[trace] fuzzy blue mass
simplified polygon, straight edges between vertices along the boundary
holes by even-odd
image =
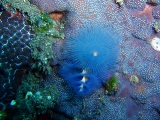
[[[67,82],[73,89],[77,95],[81,96],[85,96],[88,95],[94,91],[99,87],[101,86],[101,84],[100,80],[98,80],[96,76],[90,73],[87,73],[88,71],[85,73],[82,72],[86,70],[83,70],[79,68],[75,65],[69,62],[64,61],[62,65],[60,66],[59,71],[60,76],[64,78]]]
[[[67,81],[70,86],[71,84],[71,86],[77,95],[81,96],[85,96],[90,94],[94,91],[101,86],[101,82],[92,74],[75,74],[71,76],[67,79],[65,80]]]
[[[103,27],[96,26],[88,28],[82,28],[77,34],[72,36],[73,37],[66,38],[64,45],[64,50],[63,54],[64,56],[65,62],[61,65],[59,73],[68,83],[74,90],[77,94],[81,96],[88,95],[98,88],[100,86],[104,79],[108,79],[108,78],[112,72],[113,74],[117,60],[119,52],[119,43],[122,39],[122,38],[111,26]],[[82,73],[83,70],[87,70],[86,73]],[[70,61],[71,62],[66,62],[66,61]]]
[[[59,69],[59,75],[65,79],[69,79],[67,78],[75,74],[83,72],[82,71],[82,70],[76,66],[77,65],[70,63],[72,62],[64,61],[61,65]]]
[[[101,27],[93,26],[95,27],[88,28],[84,28],[76,35],[66,39],[64,46],[65,49],[64,54],[65,58],[71,61],[80,68],[85,69],[90,69],[91,73],[96,74],[100,74],[105,72],[110,69],[114,67],[116,63],[119,51],[119,43],[122,39],[122,38],[111,26],[105,27]]]

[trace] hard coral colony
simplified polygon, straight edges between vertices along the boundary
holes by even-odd
[[[66,39],[64,43],[64,50],[63,54],[65,60],[60,69],[60,75],[66,79],[68,83],[72,86],[74,90],[77,94],[82,96],[87,95],[91,93],[99,87],[105,79],[109,79],[110,75],[114,70],[118,55],[119,51],[119,43],[122,39],[122,37],[118,34],[116,32],[112,27],[108,25],[107,27],[95,26],[91,26],[87,28],[83,28],[74,36],[72,36]]]

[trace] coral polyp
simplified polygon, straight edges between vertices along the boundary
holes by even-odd
[[[134,74],[132,74],[129,79],[130,82],[134,84],[138,84],[140,81],[140,79],[138,75]]]
[[[156,37],[152,39],[151,44],[152,48],[157,51],[160,51],[160,38]]]

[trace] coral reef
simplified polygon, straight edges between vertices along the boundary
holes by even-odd
[[[82,119],[87,119],[85,118],[91,119],[93,118],[102,120],[107,118],[107,119],[111,120],[120,119],[135,119],[133,120],[139,119],[145,117],[149,118],[152,117],[156,120],[159,116],[157,110],[158,105],[159,107],[159,100],[158,102],[159,97],[157,93],[159,88],[157,85],[157,87],[151,87],[151,84],[149,83],[140,84],[136,85],[130,84],[128,78],[127,78],[121,74],[117,74],[117,80],[118,78],[120,83],[119,91],[113,96],[109,96],[105,94],[105,90],[106,89],[102,88],[99,89],[89,96],[81,98],[81,97],[75,95],[73,91],[70,86],[66,84],[66,81],[60,78],[55,74],[53,74],[53,75],[45,79],[52,82],[56,85],[58,90],[63,96],[61,96],[58,102],[57,107],[60,112],[66,117],[66,119],[69,117],[75,116]],[[145,110],[150,111],[154,111],[150,114],[142,114]],[[150,100],[152,95],[154,95],[153,102],[149,102]],[[156,90],[152,91],[153,88]],[[138,107],[141,106],[141,108]]]
[[[111,31],[117,30],[117,35],[121,35],[123,40],[120,43],[120,52],[117,67],[116,77],[117,77],[119,86],[118,92],[113,96],[109,96],[105,94],[105,89],[103,86],[101,87],[90,95],[83,98],[76,96],[70,86],[66,84],[67,82],[60,78],[53,76],[55,78],[54,81],[61,94],[64,95],[60,99],[60,105],[58,105],[59,111],[66,113],[69,116],[75,117],[83,119],[100,119],[98,120],[109,119],[115,120],[118,119],[131,119],[135,120],[140,119],[151,119],[158,120],[160,117],[158,110],[159,106],[158,103],[159,95],[160,63],[159,64],[160,57],[160,53],[151,47],[152,42],[151,42],[154,37],[159,37],[159,33],[153,30],[155,21],[159,20],[159,1],[139,0],[124,0],[122,6],[117,5],[114,0],[101,1],[97,0],[80,0],[72,0],[64,1],[60,0],[44,1],[32,0],[31,2],[35,4],[39,7],[45,11],[50,12],[54,10],[66,10],[69,12],[67,18],[67,26],[66,26],[64,46],[66,45],[67,39],[71,37],[71,44],[68,43],[68,47],[63,48],[72,47],[73,41],[77,42],[75,38],[80,32],[89,26],[93,25],[98,24],[97,26],[103,26],[104,28],[110,24],[115,28]],[[70,74],[76,75],[80,75],[84,69],[84,65],[79,68],[79,63],[76,64],[77,61],[72,63],[73,58],[77,59],[77,57],[73,56],[76,52],[69,49],[65,50],[70,50],[69,54],[66,54],[67,63],[62,63],[63,67],[60,67],[61,76],[67,80]],[[76,50],[80,48],[84,51],[87,49],[82,49],[88,42],[86,39],[81,46],[80,44],[74,45]],[[92,43],[95,41],[91,41],[88,48],[92,47]],[[99,41],[97,46],[102,44],[106,44]],[[98,68],[93,65],[90,67],[94,69]],[[83,64],[90,62],[90,60],[84,63],[79,62]],[[45,79],[52,80],[52,77]],[[83,57],[77,60],[85,59]],[[97,55],[96,51],[93,55]],[[80,45],[79,48],[76,45]],[[108,33],[105,31],[106,35]],[[82,76],[85,78],[85,75]]]
[[[63,28],[59,21],[52,20],[49,13],[44,13],[40,10],[34,5],[31,5],[29,1],[27,0],[23,3],[20,1],[14,1],[16,2],[10,1],[3,0],[5,1],[0,1],[2,12],[0,18],[1,22],[0,23],[2,27],[1,31],[0,42],[0,49],[1,53],[0,58],[1,65],[0,63],[1,75],[0,74],[1,82],[1,102],[7,105],[8,109],[9,104],[15,97],[18,86],[21,84],[22,78],[26,71],[32,67],[32,69],[37,69],[47,74],[51,73],[51,69],[50,62],[54,57],[54,53],[52,49],[52,45],[56,41],[53,39],[59,37],[64,38],[64,34],[59,33]],[[44,42],[48,40],[48,43]]]
[[[139,18],[133,16],[133,19],[132,20],[134,25],[133,30],[133,34],[132,32],[133,36],[134,36],[139,39],[146,40],[148,40],[151,35],[152,31],[152,22],[147,21],[143,19]]]
[[[125,71],[129,75],[135,74],[141,77],[146,83],[146,81],[151,82],[155,82],[153,81],[159,80],[160,77],[159,72],[160,68],[159,70],[160,64],[159,66],[160,53],[152,48],[150,44],[145,44],[145,41],[139,41],[138,39],[132,38],[132,39],[125,41],[122,42],[122,45],[123,49],[121,49],[121,54],[119,58],[120,62],[124,61],[123,62],[122,66],[118,66],[120,67],[119,70],[121,71]],[[125,47],[127,46],[130,46],[130,50],[127,50],[129,49]],[[150,54],[149,56],[147,55]],[[152,69],[153,68],[155,69]]]
[[[11,112],[23,110],[22,114],[16,115],[10,114],[5,117],[9,120],[9,116],[19,119],[31,118],[31,114],[34,119],[58,119],[63,120],[75,119],[118,120],[122,119],[129,120],[160,120],[160,63],[159,40],[160,36],[159,29],[159,11],[160,4],[159,0],[85,0],[25,0],[22,4],[20,0],[1,0],[0,2],[6,9],[12,13],[19,10],[23,13],[26,19],[30,21],[33,29],[37,31],[36,35],[34,39],[32,51],[34,56],[34,62],[35,62],[33,71],[46,71],[45,75],[39,76],[41,72],[34,74],[35,79],[25,80],[23,81],[16,98],[12,97],[13,100],[10,104]],[[3,83],[7,83],[8,73],[1,65],[0,68],[0,76],[2,88],[1,95],[4,100],[0,102],[5,105],[3,101],[9,99],[4,95],[8,94],[16,83],[12,86]],[[106,94],[106,82],[114,88],[117,82],[118,90],[115,94]],[[65,16],[66,18],[66,25],[64,30],[65,38],[60,32],[63,27],[61,19]],[[114,81],[110,83],[109,78],[114,74],[119,82]],[[117,50],[117,54],[104,57],[102,56],[109,53],[116,53]],[[49,63],[51,61],[53,71],[51,72]],[[110,66],[107,65],[106,60],[109,60]],[[110,39],[104,40],[100,39],[105,37]],[[87,53],[88,50],[92,50],[91,54]],[[112,41],[115,37],[118,42]],[[7,52],[7,48],[3,47],[4,51]],[[104,81],[103,78],[108,78],[108,81]],[[31,74],[28,78],[34,78]],[[110,50],[108,48],[109,43],[111,46]],[[40,10],[35,10],[35,14],[33,9],[42,9]],[[113,52],[111,48],[117,49]],[[1,42],[0,47],[1,49],[3,45]],[[112,59],[108,59],[109,56],[113,57]],[[95,47],[97,51],[92,51]],[[118,61],[117,61],[113,58],[118,58]],[[54,93],[58,91],[58,95]],[[52,95],[57,99],[53,99]],[[44,97],[44,101],[40,99]],[[113,47],[118,46],[118,49]],[[101,49],[102,46],[106,49]],[[51,101],[54,101],[52,106]],[[29,11],[32,10],[33,14]],[[28,5],[28,9],[25,7]],[[51,47],[54,42],[55,44]],[[57,27],[52,27],[52,25]],[[101,62],[104,64],[99,64]]]
[[[0,2],[6,10],[12,13],[13,16],[17,11],[20,11],[24,15],[26,20],[29,22],[32,27],[32,30],[36,33],[34,37],[33,43],[30,43],[31,50],[32,50],[31,54],[32,58],[36,61],[31,68],[38,69],[46,74],[50,74],[51,72],[50,61],[54,58],[54,54],[52,50],[52,46],[55,41],[53,38],[64,38],[64,34],[61,34],[61,30],[63,29],[64,25],[65,24],[62,24],[58,21],[52,20],[52,19],[49,14],[50,13],[45,13],[42,11],[36,6],[32,4],[30,4],[30,1],[26,0],[25,0],[23,4],[20,0],[13,2],[9,0],[9,1],[4,0],[6,1],[0,1]],[[45,40],[46,40],[50,41],[48,43],[50,44],[45,44],[42,42],[40,42]],[[48,52],[49,51],[51,52]]]

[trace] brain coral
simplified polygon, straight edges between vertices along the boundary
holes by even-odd
[[[12,16],[11,15],[9,12],[5,11],[3,11],[0,17],[0,24],[1,28],[0,31],[1,35],[0,40],[0,52],[1,50],[0,59],[0,81],[1,79],[0,86],[1,86],[0,89],[1,89],[0,94],[0,101],[2,101],[4,103],[9,103],[15,96],[15,94],[17,87],[21,82],[20,82],[24,72],[29,68],[31,63],[30,50],[29,43],[32,39],[34,34],[31,32],[31,28],[29,24],[24,20],[24,16],[22,14],[18,13]]]

